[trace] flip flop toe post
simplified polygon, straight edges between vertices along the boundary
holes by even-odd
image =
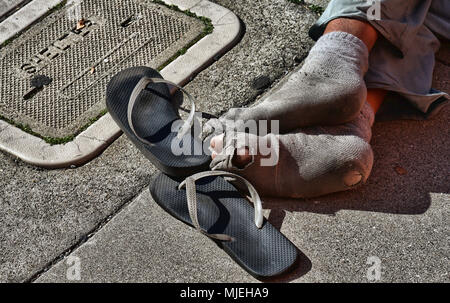
[[[261,202],[253,186],[239,176],[231,173],[215,171],[209,171],[196,174],[181,182],[162,173],[154,179],[150,187],[151,194],[156,203],[175,218],[195,228],[200,232],[214,241],[237,263],[250,274],[259,279],[266,279],[281,275],[291,269],[297,259],[298,250],[287,238],[269,223],[263,216]],[[240,182],[249,189],[250,196],[249,200],[254,203],[254,208],[228,180],[230,179],[234,182]]]
[[[161,171],[172,176],[187,176],[197,172],[207,170],[211,159],[203,151],[199,154],[192,149],[187,153],[178,154],[173,152],[172,148],[173,140],[178,140],[177,142],[189,142],[191,147],[199,144],[198,140],[191,135],[189,123],[184,123],[183,140],[179,139],[181,131],[173,131],[173,122],[181,121],[177,107],[177,102],[173,101],[173,91],[185,90],[177,85],[166,80],[154,69],[147,67],[133,67],[121,71],[112,78],[107,87],[106,100],[107,109],[116,123],[137,148]],[[191,110],[190,121],[195,109],[192,98],[186,93],[193,105]]]

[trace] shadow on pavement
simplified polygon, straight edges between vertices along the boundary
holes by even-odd
[[[312,266],[311,260],[302,252],[298,249],[298,258],[289,271],[279,276],[268,279],[260,280],[261,282],[270,283],[284,283],[292,281],[297,279],[303,276],[311,270]]]
[[[268,221],[280,231],[287,212],[306,212],[333,215],[342,210],[351,210],[404,215],[420,215],[426,213],[430,207],[434,196],[439,200],[439,194],[450,194],[450,153],[448,142],[450,135],[449,127],[450,123],[450,107],[448,102],[436,116],[424,121],[403,120],[376,123],[373,128],[373,135],[371,143],[374,151],[375,159],[371,175],[367,183],[359,188],[352,191],[337,193],[311,199],[292,199],[264,198],[264,209],[271,209]],[[447,42],[438,54],[433,86],[443,91],[450,92],[450,48]],[[312,266],[311,261],[307,256],[300,252],[298,261],[291,272],[281,277],[273,279],[267,282],[287,282],[299,278],[311,270]]]
[[[264,208],[272,209],[270,220],[273,225],[280,229],[285,215],[279,211],[302,212],[309,212],[323,214],[334,214],[341,210],[353,210],[400,214],[416,215],[425,213],[431,204],[431,194],[436,193],[450,193],[449,170],[450,172],[450,158],[448,146],[449,130],[449,105],[439,113],[435,119],[428,121],[400,121],[379,123],[375,125],[372,143],[375,155],[375,162],[371,176],[365,185],[356,190],[328,195],[312,199],[286,199],[264,198]],[[399,167],[401,172],[397,172]]]
[[[446,106],[434,119],[425,121],[398,121],[378,123],[374,128],[374,135],[372,141],[375,157],[375,162],[371,176],[365,185],[352,191],[332,194],[312,199],[290,199],[264,198],[264,209],[271,209],[268,220],[276,228],[280,230],[286,216],[286,211],[293,212],[306,212],[333,215],[342,210],[351,210],[386,213],[391,214],[414,215],[424,214],[429,208],[432,202],[432,195],[441,193],[450,194],[450,155],[448,145],[448,140],[450,133],[448,129],[450,106]],[[293,270],[285,275],[264,282],[288,282],[296,279],[304,275],[312,269],[311,260],[304,254],[299,251],[299,259]],[[398,167],[402,168],[399,173]]]

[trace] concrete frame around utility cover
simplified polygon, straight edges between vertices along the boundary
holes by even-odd
[[[98,118],[104,111],[104,91],[109,78],[120,70],[130,66],[147,65],[155,68],[166,62],[168,58],[172,60],[179,49],[195,42],[186,52],[169,63],[160,73],[167,79],[183,85],[194,75],[210,64],[219,55],[232,47],[239,40],[241,28],[239,19],[230,10],[205,0],[163,0],[168,5],[175,5],[175,11],[149,0],[116,0],[129,6],[121,9],[108,9],[108,0],[86,0],[76,9],[65,6],[37,22],[18,37],[4,44],[0,57],[3,74],[0,79],[1,89],[0,110],[3,118],[0,122],[0,149],[34,165],[50,168],[57,168],[83,164],[96,156],[120,135],[120,131],[107,114],[85,129],[86,124]],[[61,0],[34,0],[0,23],[3,38],[13,35],[2,29],[17,28],[27,23],[19,18],[23,15],[29,16],[36,11],[45,12],[44,8]],[[105,34],[107,27],[117,29],[123,33],[109,36]],[[203,18],[202,22],[181,11],[186,11],[208,19],[210,23]],[[54,137],[66,144],[49,145]],[[82,24],[77,24],[80,16],[86,21]],[[213,32],[201,38],[211,27]],[[7,39],[0,39],[1,44]],[[82,132],[76,133],[81,128]]]
[[[0,115],[21,125],[26,125],[34,131],[44,137],[61,138],[71,136],[97,116],[104,110],[104,94],[107,83],[114,74],[127,67],[143,65],[160,66],[191,41],[201,34],[205,25],[199,20],[148,1],[141,3],[125,0],[116,0],[113,6],[109,0],[84,0],[71,17],[66,10],[58,10],[44,19],[24,34],[7,45],[0,59],[0,79],[2,83],[0,94]],[[77,22],[79,18],[85,18],[82,23]]]

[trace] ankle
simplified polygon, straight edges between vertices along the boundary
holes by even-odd
[[[341,73],[341,76],[346,74],[342,70],[343,68],[350,69],[352,74],[357,73],[359,76],[363,75],[367,72],[369,65],[369,52],[367,46],[363,41],[353,34],[341,31],[333,31],[322,36],[316,43],[311,50],[309,55],[306,60],[304,67],[310,60],[314,61],[311,63],[317,64],[316,60],[329,60],[332,66],[338,67],[336,71]]]
[[[354,19],[343,18],[339,18],[329,22],[325,30],[324,34],[332,32],[345,32],[353,35],[360,39],[366,46],[369,51],[372,49],[378,37],[377,31],[367,22]]]

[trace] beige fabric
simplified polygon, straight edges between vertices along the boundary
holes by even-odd
[[[262,228],[264,217],[263,219],[262,202],[256,190],[251,183],[244,178],[233,173],[220,171],[205,171],[193,175],[189,177],[179,185],[179,190],[186,186],[187,202],[190,216],[193,224],[196,229],[203,234],[211,238],[223,241],[233,241],[233,238],[228,235],[222,234],[210,234],[202,229],[199,223],[197,213],[197,198],[195,182],[200,179],[212,176],[221,176],[241,183],[247,188],[250,195],[249,200],[254,204],[255,214],[254,220],[255,224],[258,228]]]

